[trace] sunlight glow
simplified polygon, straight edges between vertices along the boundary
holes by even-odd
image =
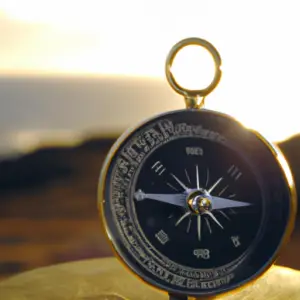
[[[50,1],[28,0],[24,1],[14,0],[11,0],[1,3],[1,7],[6,14],[15,19],[22,21],[34,23],[48,24],[59,28],[63,27],[63,28],[89,30],[93,29],[99,25],[99,18],[106,17],[101,14],[101,7],[103,6],[103,2],[99,1],[84,1],[56,0]],[[109,5],[110,1],[106,1],[105,6]],[[109,9],[113,9],[112,5]]]
[[[176,80],[182,87],[193,90],[197,90],[205,88],[210,84],[214,76],[215,70],[214,62],[212,57],[207,50],[199,46],[189,46],[182,49],[176,56],[174,60],[172,68],[172,72]]]
[[[111,0],[107,1],[93,0],[78,1],[64,0],[25,0],[0,0],[0,17],[4,17],[13,34],[18,34],[17,38],[11,38],[10,32],[3,32],[0,54],[0,73],[5,74],[115,74],[159,77],[164,78],[164,65],[166,56],[171,47],[181,39],[194,36],[206,39],[212,43],[221,54],[223,75],[220,84],[206,100],[207,108],[217,110],[232,115],[247,126],[259,131],[265,136],[273,141],[280,141],[300,131],[300,121],[298,109],[298,100],[300,96],[298,78],[300,45],[297,38],[300,25],[298,1],[270,1],[206,0],[174,1]],[[206,53],[199,54],[199,49],[190,49],[179,54],[173,69],[179,82],[187,87],[203,87],[208,84],[213,76],[214,69],[211,57]],[[180,101],[178,108],[183,107]]]

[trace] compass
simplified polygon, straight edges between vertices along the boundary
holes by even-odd
[[[98,204],[108,237],[117,255],[128,268],[145,282],[170,294],[174,299],[191,296],[202,297],[214,296],[235,290],[259,277],[272,265],[281,248],[290,236],[294,221],[296,208],[296,193],[293,180],[288,165],[279,150],[256,132],[247,128],[230,116],[203,108],[204,99],[217,85],[221,76],[220,66],[221,60],[217,50],[207,41],[191,37],[180,42],[173,47],[167,59],[166,69],[167,79],[174,90],[184,96],[187,108],[162,114],[145,121],[122,135],[109,152],[101,173]],[[210,86],[203,90],[186,90],[177,83],[171,72],[171,65],[178,51],[184,47],[192,44],[204,47],[212,54],[216,67],[215,76]]]

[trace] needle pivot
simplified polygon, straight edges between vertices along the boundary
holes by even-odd
[[[207,211],[211,211],[212,209],[212,205],[211,200],[206,196],[208,196],[205,191],[203,192],[197,191],[199,192],[197,192],[193,194],[189,198],[187,202],[189,208],[193,213],[200,214]]]

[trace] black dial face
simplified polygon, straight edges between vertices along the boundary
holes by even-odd
[[[155,287],[175,293],[199,296],[216,294],[233,289],[253,279],[264,271],[272,262],[293,220],[294,201],[286,176],[278,160],[279,155],[260,136],[246,129],[227,116],[203,110],[199,111],[190,110],[173,112],[153,119],[140,126],[137,130],[121,139],[111,151],[101,178],[99,199],[108,234],[117,253],[133,272]]]
[[[156,250],[176,263],[193,268],[216,268],[231,263],[242,255],[251,245],[259,231],[263,210],[263,205],[260,189],[251,170],[243,160],[231,150],[223,146],[206,140],[194,138],[179,138],[157,148],[147,159],[136,176],[137,180],[133,190],[135,213],[144,236],[153,246]]]

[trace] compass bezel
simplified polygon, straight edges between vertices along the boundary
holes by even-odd
[[[280,150],[270,143],[255,131],[245,127],[234,118],[225,114],[205,109],[199,110],[178,110],[165,113],[154,117],[141,123],[135,127],[128,130],[118,139],[111,149],[104,163],[100,176],[100,180],[98,190],[98,206],[103,225],[110,243],[116,255],[127,268],[145,282],[163,291],[179,294],[187,294],[191,296],[214,295],[227,292],[238,288],[242,285],[248,284],[264,273],[275,261],[281,248],[285,245],[292,231],[294,224],[296,212],[296,190],[290,170]],[[264,151],[265,155],[268,155],[273,164],[272,168],[277,169],[276,173],[272,178],[274,182],[279,180],[284,198],[288,200],[288,210],[285,223],[283,227],[276,247],[271,251],[272,253],[264,263],[250,276],[232,285],[213,290],[192,290],[173,288],[150,277],[143,270],[132,258],[118,236],[112,220],[108,213],[109,209],[109,201],[106,200],[109,187],[107,180],[109,181],[113,165],[118,152],[136,133],[152,123],[164,118],[171,118],[177,114],[186,115],[187,122],[190,117],[197,118],[201,124],[201,119],[206,118],[210,119],[216,124],[220,123],[218,126],[226,124],[225,128],[227,137],[230,136],[232,140],[236,139],[237,129],[239,133],[246,133],[252,137]],[[261,260],[258,253],[253,252],[246,259],[249,265],[253,262]],[[239,144],[245,143],[244,138],[241,134]],[[245,264],[244,260],[241,265]],[[258,167],[255,171],[258,172]]]

